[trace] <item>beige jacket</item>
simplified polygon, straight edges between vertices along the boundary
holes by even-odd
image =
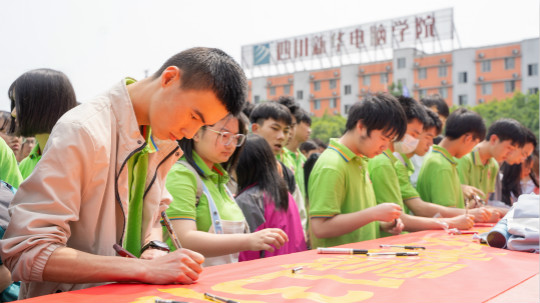
[[[85,288],[99,284],[67,284],[42,281],[43,271],[49,257],[56,248],[65,246],[89,253],[114,256],[113,243],[121,244],[123,240],[128,206],[128,188],[127,159],[146,144],[140,132],[124,80],[106,93],[69,111],[58,122],[51,133],[42,158],[31,175],[20,187],[9,209],[12,219],[0,244],[0,253],[5,265],[11,270],[15,281],[23,281],[20,298],[26,298],[58,292]],[[159,151],[150,155],[144,202],[144,212],[142,226],[143,243],[149,239],[151,227],[159,227],[160,212],[166,209],[172,198],[164,187],[167,172],[182,153],[175,141],[160,141],[158,145]]]

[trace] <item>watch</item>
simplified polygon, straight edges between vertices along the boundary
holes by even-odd
[[[170,249],[166,243],[161,241],[155,240],[153,240],[149,242],[142,247],[141,252],[142,253],[149,248],[157,249],[160,250],[168,252],[170,252]]]

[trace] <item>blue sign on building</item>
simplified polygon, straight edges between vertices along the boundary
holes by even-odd
[[[267,43],[266,44],[256,45],[253,46],[253,56],[254,60],[253,64],[256,65],[260,65],[269,64],[270,62],[270,55],[271,57],[270,49],[270,45],[271,44]]]

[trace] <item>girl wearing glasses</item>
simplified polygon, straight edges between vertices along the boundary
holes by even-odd
[[[17,136],[30,137],[35,137],[37,142],[27,158],[23,158],[19,166],[23,179],[26,179],[34,169],[41,157],[43,151],[53,127],[63,114],[77,105],[76,96],[73,88],[67,76],[62,72],[50,69],[35,69],[27,72],[23,74],[12,83],[9,89],[8,94],[11,101],[11,115],[13,118],[11,123],[10,132]]]
[[[238,252],[248,250],[261,251],[272,251],[279,248],[288,240],[286,234],[280,229],[272,228],[250,233],[241,209],[237,205],[234,198],[228,190],[226,185],[229,180],[229,173],[235,165],[244,142],[247,129],[245,119],[233,117],[229,115],[214,125],[201,128],[192,139],[183,139],[178,142],[185,154],[169,171],[166,182],[167,190],[173,195],[173,200],[167,210],[168,215],[183,247],[199,252],[206,257],[204,265],[209,266],[230,263],[238,261]],[[163,235],[167,240],[169,247],[173,247],[172,242],[166,235],[166,230]]]
[[[280,171],[281,167],[278,163],[270,146],[263,137],[256,135],[250,135],[240,156],[236,170],[238,186],[238,193],[236,200],[247,219],[250,229],[257,231],[269,228],[278,228],[288,235],[289,241],[281,247],[276,247],[276,251],[244,251],[240,253],[239,260],[243,261],[297,252],[306,250],[306,243],[297,205],[289,191]]]

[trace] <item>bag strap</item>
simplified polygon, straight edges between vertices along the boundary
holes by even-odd
[[[202,180],[200,176],[193,166],[188,163],[187,161],[183,160],[179,160],[176,162],[184,166],[190,170],[195,176],[197,181],[196,203],[196,207],[198,206],[200,199],[200,198],[203,193],[203,191]]]

